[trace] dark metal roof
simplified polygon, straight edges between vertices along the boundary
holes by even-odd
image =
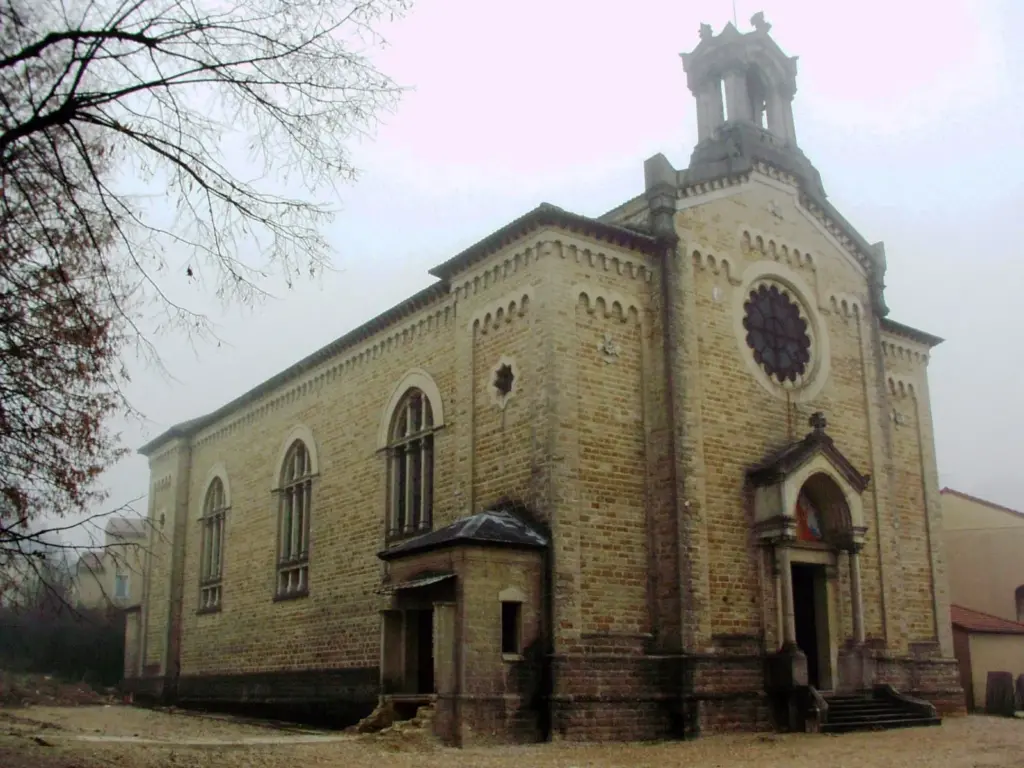
[[[943,343],[944,339],[914,328],[894,321],[887,318],[881,318],[881,330],[891,333],[895,335],[899,335],[927,346],[931,348]]]
[[[448,285],[442,281],[433,284],[353,330],[316,351],[240,396],[207,415],[177,424],[138,449],[138,453],[149,456],[156,448],[174,438],[189,437],[234,411],[264,396],[349,347],[353,346],[417,310],[431,303],[448,292]]]
[[[511,506],[500,506],[495,509],[482,511],[460,519],[442,528],[403,541],[378,553],[379,559],[388,560],[449,546],[468,545],[500,546],[533,549],[541,549],[548,546],[549,537]]]
[[[550,226],[587,235],[641,252],[652,254],[656,253],[656,242],[653,237],[630,229],[573,213],[547,203],[543,203],[536,208],[513,221],[454,257],[430,270],[430,274],[443,279],[450,279],[474,263],[483,259],[510,243],[541,227]]]
[[[456,574],[452,572],[441,572],[427,571],[419,574],[415,577],[402,582],[385,584],[374,591],[378,594],[388,595],[400,591],[405,591],[422,588],[447,581],[456,577]]]
[[[825,421],[821,414],[816,414],[810,418],[814,429],[801,440],[791,444],[770,456],[762,462],[748,469],[747,476],[756,487],[772,485],[781,481],[817,453],[823,453],[836,468],[858,492],[862,492],[870,483],[870,475],[860,473],[852,463],[835,446],[832,438],[825,433]]]

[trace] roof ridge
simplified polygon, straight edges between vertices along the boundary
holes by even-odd
[[[1019,626],[1024,630],[1024,622],[1015,621],[983,611],[965,606],[960,604],[951,604],[951,608],[955,608],[999,621]]]
[[[940,490],[940,494],[949,493],[984,505],[994,509],[1007,512],[1024,518],[1024,511],[1017,510],[1007,506],[999,504],[971,494],[946,486]]]

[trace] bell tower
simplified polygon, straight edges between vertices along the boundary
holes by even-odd
[[[824,196],[820,176],[798,147],[793,114],[793,101],[796,91],[797,58],[786,55],[770,35],[771,26],[760,11],[751,18],[752,30],[743,34],[731,22],[716,36],[708,24],[701,24],[699,45],[692,51],[681,55],[689,89],[696,100],[698,142],[686,176],[695,182],[707,177],[748,170],[756,160],[762,160],[797,176],[814,191]]]

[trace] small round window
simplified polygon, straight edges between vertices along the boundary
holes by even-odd
[[[808,370],[812,346],[808,323],[799,306],[784,289],[772,284],[762,284],[751,290],[744,304],[743,326],[746,332],[746,343],[752,351],[754,358],[770,377],[780,383],[797,382]]]

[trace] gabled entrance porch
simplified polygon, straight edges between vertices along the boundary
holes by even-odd
[[[869,691],[874,683],[869,654],[865,650],[864,611],[859,559],[865,533],[861,495],[871,479],[857,470],[826,433],[827,422],[820,412],[809,419],[812,430],[803,439],[779,451],[748,471],[748,479],[754,488],[756,536],[772,555],[779,646],[769,665],[768,688],[793,706],[793,692],[809,688],[816,692]],[[839,590],[839,574],[842,567],[848,569],[848,597]],[[842,626],[852,627],[852,638],[843,639]],[[792,724],[797,715],[791,711],[783,717]]]
[[[381,596],[381,698],[404,720],[426,705],[434,706],[433,729],[446,743],[536,741],[544,734],[544,697],[539,690],[545,658],[543,650],[545,559],[548,540],[545,530],[530,520],[522,507],[504,505],[461,519],[441,529],[398,542],[378,554],[386,569],[378,592]]]

